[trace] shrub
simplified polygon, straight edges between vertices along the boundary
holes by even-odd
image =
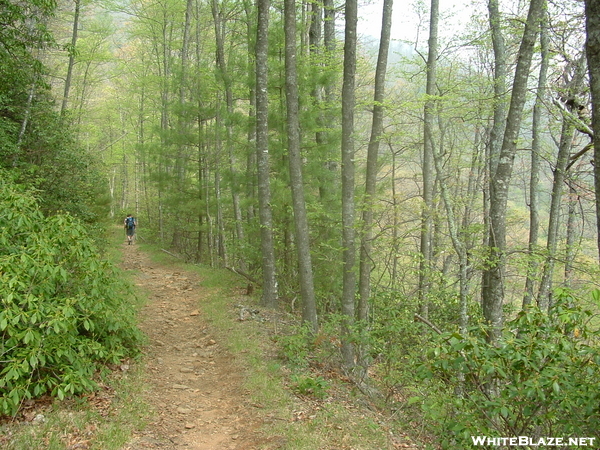
[[[472,329],[467,337],[456,334],[445,335],[420,370],[421,379],[431,382],[431,388],[442,386],[439,392],[422,401],[425,411],[436,423],[436,428],[442,428],[446,448],[472,448],[471,436],[592,436],[600,427],[600,393],[597,388],[600,381],[600,351],[598,347],[600,334],[591,324],[592,313],[574,305],[575,300],[565,291],[558,293],[556,302],[548,315],[534,306],[519,313],[515,319],[508,323],[501,341],[494,345],[488,344],[482,329]]]
[[[296,374],[291,377],[293,391],[300,395],[312,396],[317,399],[323,399],[327,397],[330,386],[329,382],[320,376],[316,376],[300,374]]]
[[[134,311],[127,301],[128,289],[118,277],[113,266],[98,257],[98,250],[80,222],[67,215],[44,216],[40,211],[34,198],[13,184],[0,180],[0,414],[16,414],[23,400],[49,393],[59,398],[92,390],[96,387],[94,376],[105,363],[117,363],[121,358],[134,353],[141,336],[134,323]]]

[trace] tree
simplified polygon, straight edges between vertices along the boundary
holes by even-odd
[[[71,42],[69,46],[69,59],[67,71],[64,88],[64,91],[61,108],[61,115],[65,114],[67,107],[71,85],[73,70],[75,63],[76,48],[77,44],[81,4],[81,0],[74,0],[75,5],[73,23],[73,28]]]
[[[489,260],[483,274],[482,293],[482,307],[484,316],[490,327],[488,338],[491,342],[495,342],[500,336],[504,319],[503,312],[504,290],[504,274],[506,263],[506,216],[508,195],[516,151],[522,115],[528,88],[527,84],[531,62],[540,24],[540,18],[543,11],[544,0],[531,0],[523,34],[520,44],[512,89],[512,94],[503,138],[498,160],[495,168],[490,175],[490,221],[487,233],[488,256]]]
[[[342,90],[342,140],[341,144],[342,210],[343,288],[341,303],[341,309],[343,318],[342,333],[342,353],[344,365],[349,368],[354,367],[354,349],[350,339],[351,327],[353,323],[355,311],[356,278],[355,265],[356,259],[355,236],[355,204],[354,200],[355,178],[355,170],[354,159],[355,155],[354,136],[355,83],[356,69],[357,23],[357,0],[347,0],[345,6],[344,70]]]
[[[433,137],[434,99],[436,92],[436,69],[438,54],[438,36],[439,4],[438,0],[431,0],[430,27],[428,45],[426,95],[423,117],[423,147],[422,170],[423,177],[422,186],[423,204],[421,218],[420,258],[419,269],[419,299],[421,316],[428,317],[428,297],[432,267],[433,252],[432,245],[432,239],[434,200],[434,168],[433,163],[434,141]]]
[[[600,135],[600,5],[597,1],[591,0],[585,0],[586,30],[586,51],[590,83],[590,88],[592,100],[592,126],[595,136]],[[599,257],[600,259],[600,145],[594,145],[594,169],[596,213],[597,238]]]
[[[573,63],[573,67],[568,67],[565,76],[566,84],[564,93],[565,101],[565,108],[556,161],[553,171],[553,179],[546,248],[547,253],[538,295],[538,304],[541,310],[548,310],[552,304],[552,282],[559,235],[560,213],[565,181],[567,177],[567,169],[576,129],[574,124],[569,116],[580,104],[578,97],[584,81],[585,67],[585,52]]]
[[[531,303],[533,298],[535,278],[536,278],[538,265],[535,253],[538,246],[539,226],[539,191],[540,169],[541,135],[542,109],[544,104],[549,60],[548,23],[547,12],[544,12],[540,29],[540,48],[541,58],[536,97],[533,111],[532,126],[531,169],[529,191],[529,205],[530,215],[528,252],[530,257],[528,262],[525,289],[522,305],[525,307]]]
[[[263,304],[269,307],[275,307],[277,303],[277,285],[275,271],[275,257],[273,241],[273,227],[270,201],[271,197],[269,176],[268,111],[268,67],[267,63],[268,47],[269,0],[257,0],[257,29],[256,52],[256,126],[257,166],[260,228],[263,280],[263,289],[262,300]]]
[[[300,151],[300,129],[299,114],[298,81],[296,62],[296,9],[295,0],[285,0],[284,5],[286,90],[288,159],[290,175],[290,183],[294,215],[296,246],[298,259],[300,290],[302,301],[303,319],[316,333],[318,326],[311,257],[310,253],[309,232],[304,192],[304,187],[302,171],[302,159]]]
[[[381,36],[376,68],[372,117],[371,133],[368,147],[364,197],[362,219],[362,229],[360,251],[358,319],[366,323],[369,316],[369,303],[371,287],[371,283],[373,237],[373,212],[377,185],[378,159],[383,130],[385,91],[385,83],[389,49],[391,32],[393,0],[384,0],[383,8]],[[365,356],[361,355],[361,361]],[[364,365],[364,361],[359,362]]]

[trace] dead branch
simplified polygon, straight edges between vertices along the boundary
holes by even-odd
[[[253,277],[247,273],[242,270],[232,267],[230,267],[226,266],[225,268],[245,278],[258,286],[261,286],[261,283]]]

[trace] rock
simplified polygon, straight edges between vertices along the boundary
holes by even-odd
[[[182,390],[189,389],[189,386],[180,384],[173,384],[172,388],[175,389]]]
[[[200,314],[199,311],[200,310],[195,310],[191,312],[190,315],[191,316],[198,316]]]
[[[191,429],[195,428],[195,425],[191,423],[186,423],[185,426],[186,429]]]
[[[179,413],[182,414],[189,414],[193,411],[191,409],[183,407],[179,407],[175,410]]]
[[[179,369],[179,372],[182,373],[192,373],[195,371],[191,368],[189,368],[183,367]]]

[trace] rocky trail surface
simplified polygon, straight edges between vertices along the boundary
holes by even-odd
[[[249,450],[261,448],[260,421],[253,411],[248,393],[243,386],[243,370],[233,355],[229,354],[211,329],[202,311],[202,301],[209,294],[196,273],[176,271],[171,267],[152,262],[136,245],[124,245],[125,258],[124,269],[133,270],[136,284],[149,298],[141,313],[141,329],[147,334],[149,342],[145,350],[146,382],[145,402],[149,405],[151,421],[146,428],[132,439],[122,450],[162,449],[225,450]]]

